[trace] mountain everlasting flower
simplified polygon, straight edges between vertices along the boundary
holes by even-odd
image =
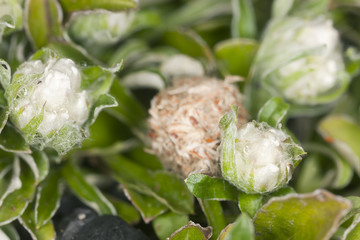
[[[89,117],[90,102],[90,98],[87,92],[81,89],[81,73],[79,69],[73,61],[66,58],[60,58],[53,55],[45,60],[30,60],[20,65],[14,74],[10,83],[3,85],[5,89],[5,95],[8,101],[10,112],[10,117],[13,122],[22,132],[30,144],[42,147],[52,147],[62,154],[81,141],[86,133],[81,127]]]
[[[345,90],[349,82],[349,77],[345,70],[340,41],[338,32],[333,26],[332,21],[322,16],[315,18],[287,17],[271,22],[264,35],[262,43],[255,62],[255,82],[259,83],[269,94],[281,96],[293,105],[304,106],[317,105],[329,103],[337,99]]]
[[[293,170],[297,165],[301,159],[300,155],[304,153],[303,149],[292,140],[292,138],[280,129],[274,128],[263,122],[252,121],[237,127],[236,106],[232,111],[224,116],[220,122],[221,133],[222,133],[220,150],[221,168],[223,177],[241,190],[247,193],[262,193],[271,192],[278,189],[288,183],[291,178]]]
[[[235,86],[225,81],[203,77],[195,77],[193,78],[185,78],[175,79],[173,86],[160,92],[151,102],[149,125],[150,130],[149,134],[153,151],[159,156],[166,168],[186,177],[191,173],[200,172],[212,175],[220,175],[217,148],[220,142],[220,131],[218,127],[218,123],[220,119],[230,108],[230,104],[236,104],[242,106],[242,96]],[[247,114],[246,109],[242,108],[239,114],[239,122],[246,122]]]

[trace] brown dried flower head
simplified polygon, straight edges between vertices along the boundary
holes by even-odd
[[[217,148],[220,142],[220,130],[218,126],[219,121],[223,115],[230,111],[230,106],[235,105],[239,106],[239,123],[247,122],[247,118],[248,114],[242,104],[242,96],[236,86],[227,81],[203,77],[195,77],[191,78],[185,78],[175,79],[172,87],[158,93],[151,102],[150,117],[148,121],[149,129],[149,135],[154,153],[158,155],[167,169],[175,172],[186,178],[191,173],[203,173],[213,176],[217,176],[221,175]]]

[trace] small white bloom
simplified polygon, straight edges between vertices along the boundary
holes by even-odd
[[[73,129],[76,133],[71,133],[73,138],[76,134],[80,138],[71,144],[75,144],[82,139],[81,127],[89,117],[90,98],[85,90],[81,90],[81,75],[80,71],[72,60],[64,58],[51,58],[45,62],[38,60],[27,61],[20,66],[14,74],[11,84],[6,87],[6,94],[11,112],[10,116],[19,129],[21,129],[28,140],[30,144],[39,144],[43,146],[52,141],[52,137],[64,129]],[[63,142],[69,141],[70,142],[75,139],[67,139]]]
[[[256,61],[256,75],[265,83],[266,87],[273,89],[280,95],[289,101],[296,104],[313,105],[332,101],[333,99],[323,98],[342,88],[343,85],[348,83],[349,79],[345,71],[345,66],[342,57],[341,46],[338,32],[333,26],[332,21],[323,17],[319,17],[315,19],[305,19],[298,17],[287,17],[287,18],[272,22],[265,33],[263,41],[258,53]]]
[[[220,145],[222,173],[223,177],[241,190],[247,193],[261,193],[270,192],[280,188],[287,183],[291,178],[293,169],[301,158],[299,155],[304,153],[301,147],[294,143],[290,136],[281,130],[271,127],[265,122],[259,123],[255,121],[246,123],[237,128],[233,113],[229,113],[223,117],[220,123],[222,131],[222,141]]]

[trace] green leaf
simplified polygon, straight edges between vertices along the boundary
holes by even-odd
[[[251,217],[255,217],[254,216],[258,210],[259,209],[261,208],[263,198],[261,194],[252,194],[240,193],[239,196],[239,207],[242,213],[245,213]]]
[[[61,171],[62,175],[65,179],[68,185],[76,196],[86,204],[92,208],[100,214],[109,214],[116,215],[116,211],[114,207],[105,197],[96,186],[89,184],[86,180],[83,173],[81,173],[79,169],[74,165],[69,162],[62,166]]]
[[[235,239],[250,240],[254,240],[255,236],[254,227],[251,219],[246,213],[242,213],[236,220],[233,224],[228,225],[222,232],[218,239],[219,240],[231,240]]]
[[[351,202],[343,198],[332,194],[324,190],[318,190],[309,194],[292,194],[282,197],[274,197],[261,208],[254,217],[254,222],[257,239],[277,239],[281,240],[290,238],[295,240],[300,239],[329,239],[338,227],[340,218],[344,216],[351,208]]]
[[[185,54],[195,58],[201,57],[211,61],[215,60],[210,49],[202,38],[194,32],[189,30],[186,31],[180,30],[177,31],[169,31],[165,32],[163,37],[166,44],[175,48]]]
[[[12,192],[4,199],[0,208],[0,225],[4,225],[18,218],[24,211],[28,204],[32,199],[35,192],[36,184],[36,180],[32,170],[25,162],[21,162],[20,167],[21,170],[20,175],[21,187],[18,189]]]
[[[43,225],[47,224],[54,215],[60,205],[60,200],[62,192],[62,186],[60,182],[60,172],[56,171],[52,171],[49,175],[39,186],[37,190],[35,205],[34,212],[35,212],[34,221],[35,226],[36,224],[36,229],[40,229]]]
[[[211,177],[207,175],[201,174],[191,174],[185,181],[186,184],[191,193],[195,196],[201,199],[214,200],[226,200],[237,201],[238,199],[239,192],[236,187],[235,187],[228,182],[221,178]]]
[[[142,166],[147,168],[151,170],[162,170],[163,168],[161,161],[158,158],[158,157],[145,151],[146,147],[145,146],[141,146],[134,149],[129,152],[129,158],[136,162]]]
[[[26,19],[25,23],[26,23],[25,27],[27,31],[28,36],[33,44],[36,48],[40,48],[44,46],[49,42],[63,40],[62,19],[63,15],[59,3],[55,0],[41,1],[43,0],[27,0],[25,4]]]
[[[184,182],[176,175],[171,173],[160,171],[151,171],[146,169],[135,163],[134,163],[122,156],[118,156],[103,158],[111,169],[116,180],[130,188],[144,194],[149,195],[155,198],[160,202],[168,207],[173,211],[180,214],[189,214],[193,212],[193,196],[188,190]]]
[[[15,157],[15,158],[8,161],[3,160],[3,164],[1,170],[1,176],[2,174],[1,183],[1,188],[0,195],[1,193],[0,203],[0,207],[8,195],[17,190],[20,189],[22,184],[20,178],[20,161],[18,157]]]
[[[22,136],[16,129],[9,124],[6,124],[1,133],[0,134],[0,148],[4,150],[5,151],[17,153],[18,152],[27,153],[31,153],[30,147]]]
[[[171,240],[182,240],[186,239],[197,240],[208,240],[212,236],[212,232],[211,227],[202,228],[199,224],[196,224],[191,221],[188,224],[174,232],[168,239]]]
[[[267,122],[270,126],[275,127],[275,128],[279,126],[279,124],[284,124],[286,117],[287,112],[289,108],[289,105],[283,101],[283,99],[279,97],[274,97],[270,99],[269,99],[260,110],[258,114],[257,118],[259,122]]]
[[[248,39],[229,39],[218,43],[214,48],[215,56],[218,62],[218,66],[225,76],[229,74],[233,75],[237,75],[247,77],[250,71],[251,65],[258,49],[259,45],[256,41]]]
[[[357,217],[350,226],[345,232],[342,239],[345,240],[358,240],[360,237],[360,217]]]
[[[140,213],[145,223],[148,223],[154,219],[154,218],[168,210],[168,207],[163,204],[153,197],[148,195],[143,194],[129,188],[125,187],[125,185],[123,185],[124,191],[127,197],[132,203],[134,206]]]
[[[104,9],[112,11],[118,11],[125,10],[136,7],[136,1],[132,0],[60,0],[61,5],[63,6],[64,10],[68,12],[79,11],[89,10],[100,9]]]
[[[208,225],[212,227],[213,236],[212,237],[213,239],[217,239],[222,230],[222,229],[226,227],[226,223],[225,219],[220,202],[215,200],[200,200],[199,198],[199,203],[207,219]]]
[[[20,238],[14,226],[10,224],[0,227],[0,235],[6,239],[14,240],[20,240]],[[6,236],[8,238],[5,238],[5,237]]]
[[[348,196],[350,197],[346,197],[346,199],[350,200],[352,205],[351,210],[341,219],[341,223],[343,223],[350,219],[351,218],[360,213],[360,197],[356,196]]]
[[[32,118],[21,130],[21,131],[25,137],[26,136],[28,142],[31,142],[37,131],[39,127],[43,120],[44,111],[45,107],[45,104],[44,104],[41,109],[40,113]]]
[[[144,122],[147,115],[146,111],[127,91],[120,83],[119,81],[114,81],[110,91],[110,94],[115,97],[116,101],[118,102],[118,106],[109,110],[110,113],[116,117],[121,121],[132,127],[139,128],[143,129]]]
[[[245,38],[250,38],[255,39],[257,34],[256,19],[253,7],[253,4],[251,0],[232,0],[232,4],[233,16],[231,27],[232,37],[236,38],[240,37]]]
[[[38,228],[35,223],[34,203],[31,203],[19,219],[20,222],[34,240],[51,240],[55,239],[56,235],[55,229],[51,221],[49,221],[45,224]]]
[[[135,224],[139,222],[140,220],[140,215],[134,206],[130,204],[127,202],[123,201],[111,196],[106,196],[107,198],[112,204],[115,208],[119,217],[121,218],[129,224]]]
[[[118,105],[115,99],[115,98],[108,94],[104,94],[100,96],[99,96],[98,100],[95,103],[91,108],[90,110],[89,117],[86,123],[86,124],[91,125],[93,124],[101,111],[106,108],[116,107]]]
[[[321,121],[318,126],[318,130],[324,139],[326,141],[330,143],[353,167],[360,176],[360,149],[358,146],[360,142],[360,128],[359,124],[355,123],[352,119],[346,116],[340,115],[330,115]]]
[[[156,233],[160,240],[164,240],[166,239],[175,231],[188,223],[189,220],[187,215],[180,215],[172,212],[168,212],[166,213],[161,215],[155,218],[153,222],[153,226]]]

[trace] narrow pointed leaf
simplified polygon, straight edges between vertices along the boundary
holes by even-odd
[[[255,39],[257,34],[256,19],[253,6],[253,1],[249,0],[232,0],[232,4],[233,16],[231,27],[232,37],[254,38]]]
[[[251,219],[246,213],[242,213],[236,220],[234,223],[230,224],[223,230],[218,239],[219,240],[228,240],[237,239],[250,240],[254,240],[255,238],[255,233],[253,224]]]
[[[213,235],[212,234],[213,239],[217,239],[217,238],[221,232],[226,226],[226,222],[222,209],[221,204],[219,201],[213,200],[200,200],[199,198],[199,202],[202,209],[207,219],[208,225],[212,227],[212,231]]]
[[[20,180],[22,184],[21,187],[7,196],[0,207],[0,225],[4,225],[18,218],[25,210],[28,204],[31,200],[35,192],[36,184],[36,180],[30,167],[25,163],[21,161],[21,169]]]
[[[153,222],[153,226],[156,233],[160,240],[164,240],[168,238],[173,232],[185,225],[189,222],[188,216],[186,215],[180,215],[172,212],[168,212],[166,213],[161,215],[155,218]]]
[[[254,216],[258,210],[262,205],[263,196],[260,194],[252,194],[240,193],[239,196],[239,207],[242,213],[245,213],[251,217],[255,217]]]
[[[114,197],[110,196],[106,196],[107,198],[112,204],[115,208],[119,217],[121,218],[129,224],[135,224],[139,222],[141,218],[139,213],[135,207],[131,204],[125,201],[117,199]]]
[[[61,23],[63,15],[59,3],[55,0],[41,1],[43,0],[27,0],[25,3],[25,11],[26,23],[25,27],[27,31],[28,36],[31,40],[33,44],[36,48],[40,48],[46,45],[48,42],[60,40],[62,39],[63,32]]]
[[[342,240],[356,240],[360,239],[360,217],[357,217],[359,218],[354,219],[353,223],[348,227],[343,236]]]
[[[192,194],[197,197],[201,199],[214,200],[228,200],[237,201],[240,191],[235,187],[228,182],[223,179],[209,176],[202,174],[191,174],[185,181],[186,185]]]
[[[163,204],[156,199],[154,197],[143,194],[129,188],[124,187],[124,190],[127,197],[132,203],[134,206],[140,213],[145,223],[148,223],[154,219],[154,218],[168,210],[168,207]]]
[[[186,239],[197,240],[208,240],[212,236],[212,232],[211,227],[202,228],[199,224],[196,224],[191,221],[188,224],[174,232],[168,239],[171,240],[182,240]]]
[[[65,179],[69,187],[70,187],[74,194],[78,196],[80,200],[81,200],[100,214],[109,214],[116,215],[116,210],[112,205],[105,197],[96,186],[89,184],[84,177],[84,176],[77,167],[70,163],[66,163],[61,170],[62,175]]]
[[[265,103],[263,107],[260,110],[257,117],[259,122],[267,122],[270,126],[274,127],[278,127],[280,123],[284,123],[285,117],[289,108],[289,105],[284,102],[282,98],[278,97],[273,97]]]
[[[189,214],[193,212],[193,196],[188,190],[185,184],[177,175],[163,171],[150,171],[135,163],[134,163],[122,156],[116,156],[118,157],[105,158],[106,162],[111,169],[116,180],[130,188],[131,188],[141,193],[154,197],[160,202],[168,207],[173,211],[180,214]]]
[[[274,197],[267,202],[257,213],[254,218],[254,222],[257,239],[277,239],[281,240],[290,238],[295,240],[300,239],[329,239],[335,232],[339,225],[340,219],[351,209],[351,202],[343,198],[332,194],[324,190],[318,190],[309,194],[292,194],[281,197]]]
[[[117,11],[124,10],[137,7],[136,6],[136,1],[134,0],[74,0],[60,0],[60,2],[64,9],[69,12],[78,11],[90,10],[99,9],[104,9],[112,11]]]
[[[35,213],[34,220],[37,230],[49,222],[49,220],[53,217],[57,210],[60,205],[60,201],[62,190],[62,186],[60,182],[60,173],[56,171],[52,171],[46,179],[39,185],[36,196],[35,209],[34,208]]]

